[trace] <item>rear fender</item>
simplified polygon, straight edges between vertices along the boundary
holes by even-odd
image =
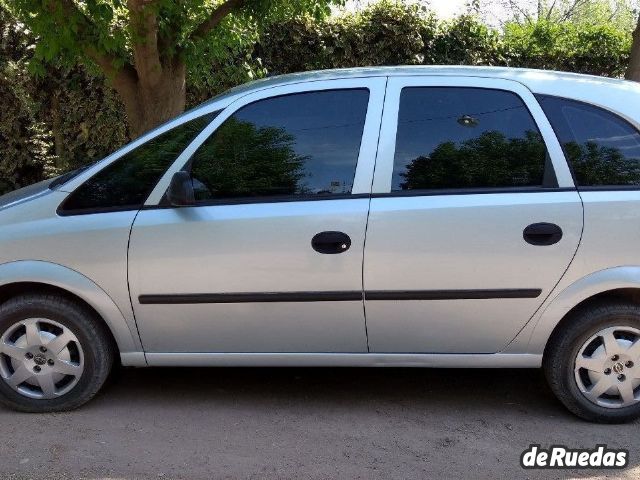
[[[620,266],[594,272],[581,278],[567,286],[554,296],[552,295],[515,339],[503,352],[508,353],[526,352],[539,354],[543,353],[547,343],[555,328],[564,317],[577,305],[595,295],[618,289],[633,288],[640,289],[640,266]]]

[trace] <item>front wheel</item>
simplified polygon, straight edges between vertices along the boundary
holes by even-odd
[[[546,377],[553,392],[568,409],[583,419],[601,423],[621,423],[630,421],[640,416],[640,306],[627,303],[602,303],[580,309],[572,315],[551,340],[546,350],[543,365]]]
[[[105,327],[90,309],[64,297],[49,295],[24,295],[10,300],[0,306],[0,402],[13,409],[26,412],[47,412],[71,410],[80,406],[92,398],[104,383],[112,367],[114,356],[112,343]]]

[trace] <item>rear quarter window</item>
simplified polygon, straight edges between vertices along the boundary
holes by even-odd
[[[640,132],[628,121],[610,111],[583,102],[552,96],[536,95],[560,142],[578,187],[640,187]]]

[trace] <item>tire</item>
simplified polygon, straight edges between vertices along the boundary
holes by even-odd
[[[590,304],[570,314],[548,343],[543,360],[543,368],[550,388],[567,409],[582,419],[599,423],[625,423],[640,417],[640,371],[640,358],[633,358],[636,352],[640,352],[640,316],[640,306],[620,301],[611,301]],[[634,345],[634,350],[626,353],[630,345]]]
[[[36,413],[68,411],[79,407],[92,399],[104,384],[110,373],[115,358],[115,348],[107,328],[94,312],[82,304],[61,296],[46,294],[26,294],[11,299],[0,305],[0,403],[17,411]],[[30,378],[16,385],[9,384],[19,382],[22,377],[33,374]]]

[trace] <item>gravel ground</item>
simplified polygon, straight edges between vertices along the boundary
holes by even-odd
[[[640,424],[605,426],[590,424],[573,417],[558,404],[544,384],[540,371],[526,370],[319,369],[128,369],[120,371],[97,399],[76,412],[44,415],[19,414],[0,408],[0,477],[19,480],[28,478],[151,479],[171,478],[216,479],[220,478],[341,479],[484,478],[488,479],[553,478],[640,478]],[[601,443],[630,450],[630,467],[622,471],[523,471],[519,465],[520,454],[532,443],[592,448]]]

